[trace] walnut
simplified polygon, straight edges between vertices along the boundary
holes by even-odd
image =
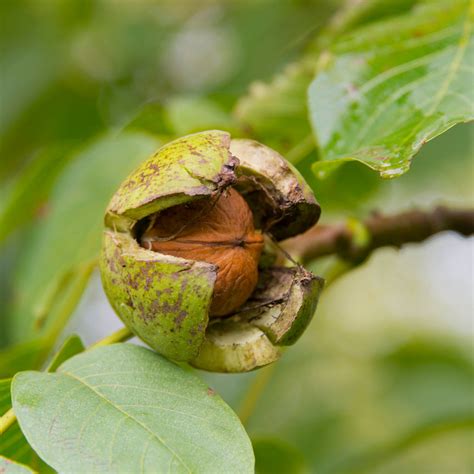
[[[278,242],[301,233],[316,223],[320,215],[320,208],[310,188],[296,169],[277,152],[253,140],[231,138],[227,132],[212,130],[182,137],[163,146],[131,173],[119,187],[107,207],[100,264],[104,290],[114,310],[130,330],[154,350],[173,360],[185,361],[198,368],[218,372],[244,372],[272,363],[280,357],[283,347],[295,343],[312,319],[324,281],[290,259],[278,259]]]
[[[258,264],[263,247],[263,238],[261,232],[255,230],[252,212],[241,194],[234,189],[227,189],[216,199],[203,199],[167,209],[155,215],[152,223],[140,238],[140,245],[150,250],[191,260],[208,262],[217,266],[217,275],[210,310],[210,317],[224,316],[233,312],[246,301],[254,290],[258,280]]]

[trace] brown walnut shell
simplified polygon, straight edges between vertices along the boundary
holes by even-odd
[[[161,253],[191,260],[208,262],[217,266],[217,272],[210,312],[211,317],[225,316],[233,312],[246,301],[255,289],[258,279],[258,265],[263,246],[263,235],[254,229],[252,212],[243,197],[234,189],[228,189],[216,199],[203,199],[167,209],[154,216],[148,228],[140,238],[140,246]]]
[[[279,252],[277,242],[303,232],[317,222],[320,208],[310,188],[296,169],[274,150],[249,139],[232,139],[227,132],[212,130],[182,137],[162,147],[130,174],[114,195],[106,211],[104,237],[100,265],[104,289],[113,308],[130,330],[157,352],[174,360],[188,362],[196,368],[221,372],[244,372],[272,363],[282,354],[284,346],[291,345],[300,337],[311,320],[324,281],[290,261],[281,262],[276,257]]]

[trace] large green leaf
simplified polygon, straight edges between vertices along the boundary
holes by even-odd
[[[0,456],[0,472],[3,474],[25,474],[32,473],[35,472],[26,466],[25,466],[2,456]]]
[[[13,405],[21,427],[30,443],[43,459],[60,472],[87,472],[179,472],[240,473],[253,472],[254,459],[251,444],[238,418],[214,391],[201,382],[197,377],[145,348],[127,344],[117,344],[85,352],[70,359],[60,366],[56,373],[23,372],[15,376],[12,386]]]
[[[31,447],[25,438],[18,425],[16,423],[5,432],[0,439],[0,455],[5,455],[15,461],[20,461],[31,466],[41,467],[41,473],[49,472],[49,467],[43,464]],[[51,361],[47,369],[51,373],[63,362],[74,355],[84,350],[84,346],[78,336],[72,334],[63,344]],[[12,407],[10,393],[11,379],[0,380],[0,416],[7,412]],[[2,467],[0,463],[0,473]]]
[[[74,158],[61,175],[52,191],[48,205],[48,213],[38,225],[37,231],[30,235],[22,253],[22,258],[15,276],[15,298],[10,317],[10,339],[14,342],[41,334],[57,333],[62,327],[68,315],[72,312],[87,282],[100,249],[103,213],[110,198],[119,184],[158,144],[154,137],[137,133],[123,133],[117,136],[108,135],[89,145]]]
[[[321,60],[321,67],[309,90],[309,101],[312,124],[323,152],[323,161],[315,163],[314,169],[321,177],[345,161],[357,160],[380,172],[383,177],[396,177],[407,171],[412,158],[424,144],[458,123],[474,119],[474,113],[472,93],[474,48],[472,32],[472,5],[469,0],[440,0],[421,4],[411,14],[370,25],[340,39]]]
[[[39,470],[41,467],[41,473],[45,474],[50,472],[50,467],[43,463],[32,449],[25,438],[16,422],[0,437],[0,459],[4,456],[9,461],[19,462],[33,467]],[[11,407],[11,398],[10,393],[11,379],[4,379],[0,381],[0,416],[7,412]],[[0,461],[0,473],[3,473],[2,468],[6,469],[6,466]],[[12,469],[17,466],[13,465],[8,468]],[[7,473],[16,471],[10,471],[6,470]]]

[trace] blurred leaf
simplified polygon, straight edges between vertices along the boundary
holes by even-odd
[[[31,368],[39,368],[47,357],[54,343],[53,337],[43,337],[19,343],[7,347],[0,351],[0,377],[8,377],[12,376],[17,372]],[[54,370],[56,365],[58,365],[67,358],[81,351],[80,349],[83,345],[78,336],[73,335],[68,338],[50,363]],[[58,356],[58,364],[55,361]],[[51,367],[47,370],[51,371]]]
[[[250,129],[250,133],[268,145],[282,151],[288,149],[311,136],[311,130],[308,118],[306,99],[306,91],[315,72],[315,62],[313,58],[308,58],[289,66],[269,83],[257,82],[252,84],[248,94],[240,99],[237,103],[235,114],[244,126]],[[313,148],[315,143],[310,143]]]
[[[57,76],[59,67],[58,60],[60,56],[57,45],[53,43],[52,38],[41,38],[38,42],[38,37],[25,37],[19,39],[14,48],[4,49],[0,58],[0,69],[2,73],[2,86],[0,90],[0,101],[2,105],[2,112],[0,116],[0,134],[4,134],[8,127],[18,118],[21,113]]]
[[[42,98],[56,88],[61,80],[66,64],[70,59],[70,39],[74,34],[76,25],[83,20],[85,12],[89,10],[89,1],[81,1],[81,9],[71,7],[78,2],[74,0],[65,6],[54,9],[58,2],[51,2],[41,5],[26,1],[10,2],[0,2],[0,17],[2,21],[0,36],[0,66],[1,76],[0,101],[2,108],[0,116],[0,138],[3,150],[9,158],[5,160],[0,160],[0,179],[15,171],[15,165],[28,158],[40,146],[44,146],[47,142],[43,141],[38,143],[35,139],[39,130],[51,121],[55,121],[51,93],[48,101],[37,107]],[[71,114],[70,109],[62,124],[75,124],[76,113]],[[69,10],[73,17],[65,21]]]
[[[36,213],[41,212],[41,206],[45,204],[50,190],[54,183],[56,178],[66,164],[68,160],[64,147],[59,146],[57,147],[51,147],[38,154],[24,169],[8,190],[8,194],[2,197],[0,208],[0,243],[7,236],[17,228],[32,218]]]
[[[63,363],[56,373],[22,372],[15,377],[12,389],[13,405],[23,431],[40,456],[61,472],[143,472],[169,471],[178,472],[253,472],[254,459],[250,442],[238,418],[218,396],[195,376],[147,349],[129,344],[116,344],[83,353]]]
[[[461,412],[466,413],[470,411],[474,416],[474,401],[472,397],[472,380],[474,380],[474,361],[472,352],[465,353],[450,343],[441,340],[435,341],[419,337],[411,339],[377,361],[380,371],[383,376],[384,396],[386,403],[395,404],[402,402],[417,407],[417,415],[422,421],[434,419],[439,416],[440,406],[443,406],[443,416],[456,415]]]
[[[233,2],[229,11],[232,21],[232,29],[238,33],[239,37],[237,62],[232,66],[236,69],[226,90],[237,90],[240,95],[250,82],[258,79],[267,81],[286,65],[297,58],[301,53],[309,38],[324,27],[330,17],[340,4],[341,0],[310,0],[306,1],[280,0],[265,0],[254,2]]]
[[[70,335],[65,341],[53,358],[49,364],[46,370],[49,372],[53,372],[64,362],[70,358],[84,351],[85,347],[82,341],[79,336],[75,335]]]
[[[21,431],[17,423],[14,423],[0,438],[0,457],[4,456],[9,459],[18,462],[29,465],[37,469],[41,466],[41,473],[44,474],[51,472],[50,468],[41,461],[32,449]],[[4,379],[0,381],[0,416],[7,412],[11,407],[11,398],[10,393],[11,379]],[[0,473],[3,467],[0,461]],[[11,472],[7,470],[6,472]]]
[[[335,469],[343,459],[352,459],[379,446],[388,445],[403,437],[416,427],[474,412],[472,397],[472,377],[473,365],[467,349],[444,340],[440,341],[426,335],[410,348],[401,346],[391,354],[364,356],[368,340],[366,335],[352,332],[344,336],[340,323],[331,319],[340,315],[331,313],[331,307],[319,314],[297,345],[287,351],[276,365],[272,378],[265,387],[246,425],[249,434],[257,439],[277,436],[284,442],[297,447],[307,461],[311,471],[320,474],[348,472]],[[219,392],[223,391],[234,407],[239,407],[241,387],[235,387],[232,393],[228,393],[229,378],[224,375],[210,374],[205,376]],[[425,466],[433,467],[444,454],[435,450],[425,461]],[[416,471],[409,462],[405,470],[398,472],[433,472],[426,468]],[[384,331],[376,331],[371,340],[389,338]],[[465,461],[466,450],[464,445],[457,452]],[[333,298],[351,298],[347,293],[336,293]],[[465,445],[471,439],[464,433],[461,437]],[[408,319],[406,332],[411,335],[412,327]],[[241,386],[248,380],[240,380]],[[363,332],[368,323],[364,321]]]
[[[102,230],[102,218],[106,205],[121,181],[158,146],[156,139],[146,135],[135,133],[124,133],[117,136],[109,135],[97,140],[75,156],[58,179],[51,194],[46,215],[38,224],[35,232],[29,235],[28,244],[23,250],[14,281],[15,297],[9,320],[11,342],[17,342],[42,334],[51,334],[53,338],[60,331],[83,291],[100,249]]]
[[[340,167],[323,180],[319,179],[312,173],[311,168],[314,162],[315,154],[312,154],[307,157],[298,165],[298,169],[303,175],[308,183],[312,188],[319,203],[324,211],[323,215],[323,219],[327,218],[330,213],[337,214],[339,219],[344,215],[356,216],[360,214],[365,216],[366,212],[367,201],[373,205],[378,205],[373,197],[378,195],[376,193],[384,183],[379,177],[369,169],[357,163],[349,163]]]
[[[335,466],[330,472],[338,473],[343,472],[354,472],[361,473],[369,471],[370,472],[377,468],[383,467],[385,463],[400,455],[405,451],[412,448],[418,444],[427,442],[433,437],[449,432],[469,428],[474,429],[474,412],[433,421],[413,428],[402,435],[384,444],[345,460]]]
[[[11,378],[6,379],[0,379],[0,415],[2,415],[11,408],[11,399],[10,392]]]
[[[276,439],[257,439],[253,439],[253,444],[256,462],[256,474],[302,474],[310,472],[306,464],[302,455],[294,448],[286,443]]]
[[[315,163],[314,169],[320,178],[346,161],[357,160],[378,171],[384,177],[396,177],[407,171],[412,158],[424,144],[458,123],[470,120],[474,117],[472,100],[473,64],[472,18],[470,17],[468,0],[440,0],[424,4],[408,15],[370,25],[340,39],[323,58],[318,73],[309,90],[309,101],[312,123],[323,152],[323,161]]]
[[[6,347],[0,350],[0,377],[8,377],[13,376],[16,372],[30,368],[36,368],[40,367],[42,363],[47,356],[52,345],[48,339],[44,337],[40,338],[35,338]]]
[[[45,154],[63,147],[63,151],[69,151],[78,147],[98,134],[104,129],[104,125],[97,109],[97,99],[92,95],[100,93],[97,85],[87,92],[92,96],[85,97],[74,89],[74,84],[56,81],[52,84],[34,100],[28,108],[12,125],[2,140],[2,151],[10,159],[0,164],[0,179],[3,173],[7,178],[16,175],[21,164],[28,161],[31,156],[35,156],[39,152]]]
[[[260,81],[252,84],[247,94],[238,100],[234,113],[243,125],[258,139],[284,153],[290,150],[289,161],[298,161],[316,147],[312,134],[307,103],[307,90],[317,70],[317,58],[338,36],[360,25],[409,10],[417,0],[370,0],[362,2],[347,2],[346,6],[340,9],[322,32],[316,36],[312,46],[303,58],[287,67],[270,81],[266,83]],[[301,147],[302,141],[306,146]]]
[[[416,5],[426,0],[368,0],[360,1],[346,0],[334,16],[330,24],[315,41],[315,48],[328,47],[337,36],[348,32],[358,27],[393,16],[399,15],[409,11]]]
[[[172,135],[173,131],[166,122],[165,113],[166,112],[164,106],[158,102],[152,102],[142,106],[125,127],[125,131],[133,131],[146,132],[158,136],[168,136]]]
[[[56,279],[46,288],[46,298],[44,294],[38,303],[33,306],[33,313],[35,318],[32,322],[34,330],[40,332],[48,319],[51,324],[45,335],[40,337],[35,336],[30,340],[13,344],[4,348],[0,366],[0,373],[4,376],[11,376],[21,370],[41,367],[57,338],[79,301],[87,285],[90,276],[94,268],[95,262],[79,265],[75,269]]]
[[[33,473],[34,471],[24,465],[15,462],[0,455],[0,472],[3,474],[24,474]]]
[[[231,117],[216,103],[209,99],[202,97],[175,97],[166,103],[166,118],[169,126],[174,132],[178,136],[200,131],[212,129],[223,129],[232,133],[236,126]]]

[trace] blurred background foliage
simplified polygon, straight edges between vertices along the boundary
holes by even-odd
[[[173,1],[129,0],[23,0],[0,2],[0,345],[0,371],[2,376],[41,365],[52,347],[69,332],[77,330],[88,344],[121,326],[105,300],[94,265],[100,242],[103,209],[118,183],[157,146],[179,135],[215,127],[260,140],[284,153],[304,174],[322,205],[325,222],[363,216],[374,210],[392,212],[441,204],[473,206],[473,126],[459,125],[422,149],[408,174],[389,182],[359,164],[348,163],[322,182],[310,171],[317,156],[307,116],[306,89],[314,76],[316,58],[330,40],[332,30],[349,28],[410,10],[416,0],[351,1],[344,11],[340,0]],[[474,242],[448,233],[400,250],[380,249],[364,264],[327,288],[314,321],[302,340],[273,367],[245,375],[202,375],[245,420],[256,450],[258,473],[296,472],[465,473],[474,471],[474,411],[472,335]],[[313,270],[324,273],[327,262],[316,262]]]

